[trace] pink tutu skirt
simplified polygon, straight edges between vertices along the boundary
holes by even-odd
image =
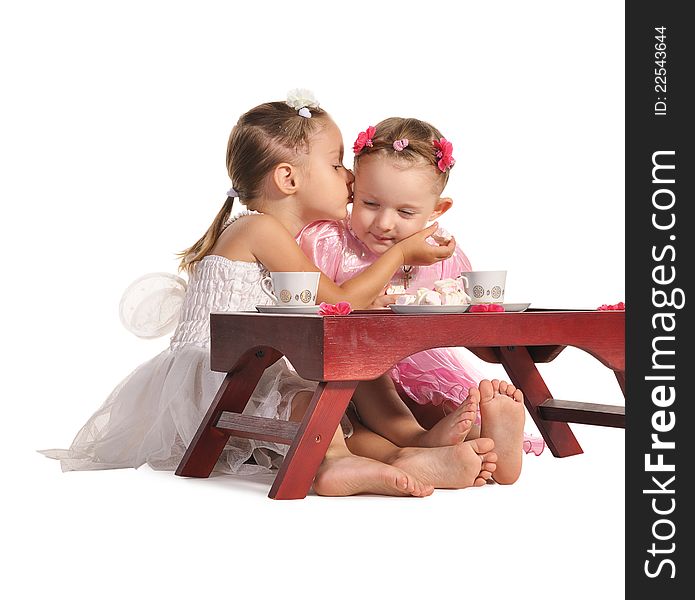
[[[413,401],[421,405],[429,405],[440,406],[445,403],[451,407],[459,406],[467,398],[469,387],[478,385],[485,377],[468,361],[464,351],[457,347],[425,350],[402,360],[393,367],[390,373],[391,377]],[[540,455],[545,448],[545,442],[541,436],[524,433],[523,449],[528,454]],[[479,413],[475,422],[480,423]]]

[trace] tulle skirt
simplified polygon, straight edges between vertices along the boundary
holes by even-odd
[[[42,450],[42,454],[61,461],[62,471],[126,468],[137,468],[145,464],[157,470],[172,470],[176,469],[225,377],[225,373],[210,371],[208,347],[188,345],[174,350],[167,349],[138,367],[120,383],[80,430],[69,448],[64,450]],[[282,358],[266,370],[244,410],[244,414],[288,420],[294,396],[301,391],[313,392],[317,384],[299,377]],[[268,471],[281,465],[288,446],[266,441],[230,438],[214,470],[227,473],[250,474]]]
[[[466,358],[462,350],[458,348],[435,348],[414,354],[398,362],[391,370],[391,376],[409,396],[415,402],[419,404],[431,404],[437,407],[447,401],[456,405],[461,404],[467,397],[469,388],[477,385],[484,377]]]
[[[429,404],[439,406],[446,403],[450,408],[454,408],[466,400],[470,386],[477,386],[484,377],[467,359],[464,352],[460,348],[452,347],[450,348],[436,348],[420,352],[403,359],[392,368],[390,374],[392,378],[414,402],[423,405]],[[542,437],[525,432],[524,436],[523,449],[528,454],[532,453],[537,456],[542,453],[546,445]],[[475,422],[480,423],[479,413]]]

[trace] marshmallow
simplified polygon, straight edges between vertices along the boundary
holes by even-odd
[[[436,291],[440,293],[442,300],[442,304],[455,305],[468,304],[471,300],[462,288],[460,284],[460,280],[450,278],[439,280],[434,282],[434,287]]]
[[[451,240],[452,236],[447,230],[439,226],[438,229],[431,236],[434,241],[440,244],[446,244]]]
[[[465,292],[458,290],[459,291],[445,292],[441,292],[442,305],[455,305],[470,304],[470,297],[465,294]]]
[[[396,301],[396,305],[428,305],[432,306],[447,305],[460,305],[469,304],[471,299],[463,290],[460,286],[459,280],[449,278],[436,281],[434,284],[435,289],[431,289],[423,287],[419,288],[415,294],[404,294],[398,291],[394,292],[391,291],[403,286],[391,286],[386,293],[396,293],[400,294]]]
[[[404,286],[400,285],[391,285],[386,289],[386,293],[387,295],[404,294],[406,290]]]
[[[415,304],[416,302],[416,296],[411,294],[406,294],[399,296],[396,300],[396,304],[399,305],[406,305]]]
[[[419,288],[416,293],[416,303],[419,305],[442,305],[441,295],[437,292],[435,290],[431,290],[427,288]]]
[[[456,279],[450,278],[439,280],[434,282],[434,288],[437,292],[442,293],[448,293],[455,292],[461,290],[460,283]]]

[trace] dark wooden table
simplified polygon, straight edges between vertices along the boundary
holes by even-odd
[[[268,495],[275,499],[304,498],[358,382],[377,378],[403,358],[426,349],[451,346],[466,347],[483,360],[503,365],[511,382],[523,391],[526,407],[554,456],[565,457],[583,452],[568,423],[625,427],[624,407],[553,399],[536,365],[552,361],[567,345],[582,349],[613,371],[625,395],[625,311],[594,311],[531,309],[518,313],[483,313],[402,315],[383,310],[356,311],[347,316],[282,315],[245,312],[211,314],[211,369],[228,373],[175,473],[180,476],[208,477],[230,436],[269,440],[291,445]],[[319,382],[302,423],[241,415],[263,371],[285,355],[301,377]]]

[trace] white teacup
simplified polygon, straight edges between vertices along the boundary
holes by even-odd
[[[303,306],[316,304],[317,291],[321,272],[271,272],[269,276],[264,277],[261,281],[261,287],[265,294],[271,298],[277,306]]]
[[[495,303],[502,304],[504,300],[506,278],[507,270],[499,270],[497,271],[477,271],[463,272],[459,276],[463,283],[464,291],[470,296],[472,304],[490,304]]]

